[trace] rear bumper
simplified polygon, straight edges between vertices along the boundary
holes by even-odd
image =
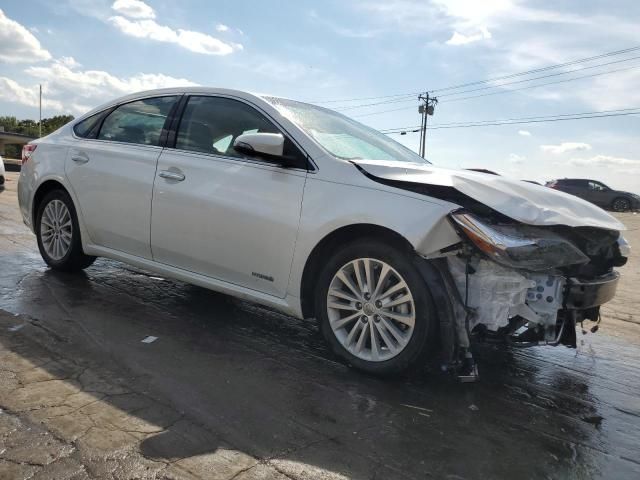
[[[564,308],[571,310],[582,310],[599,306],[611,300],[615,295],[620,275],[619,273],[615,271],[592,280],[583,280],[574,278],[568,279],[566,288],[565,303]]]

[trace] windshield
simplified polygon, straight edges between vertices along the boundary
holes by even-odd
[[[270,103],[283,115],[301,128],[326,150],[334,156],[346,160],[369,160],[410,162],[424,164],[429,162],[399,143],[379,132],[332,110],[296,101],[272,97],[263,97]]]

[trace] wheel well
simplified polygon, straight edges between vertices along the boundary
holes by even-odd
[[[38,188],[34,196],[32,207],[32,220],[35,229],[36,221],[36,217],[40,204],[46,195],[50,192],[57,189],[62,190],[68,193],[64,186],[59,182],[55,180],[49,180],[42,183]]]
[[[323,260],[334,251],[341,246],[359,239],[375,239],[406,252],[413,252],[414,248],[406,238],[391,229],[371,224],[356,224],[339,228],[326,236],[315,246],[308,258],[304,267],[301,285],[301,302],[303,318],[311,318],[315,316],[314,307],[314,294],[317,278],[324,263]]]
[[[616,202],[618,200],[624,200],[628,202],[630,202],[629,198],[623,195],[618,195],[620,196],[617,196],[613,199],[612,204]]]

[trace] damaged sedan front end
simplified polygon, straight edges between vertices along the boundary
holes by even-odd
[[[491,224],[463,211],[452,213],[451,218],[461,235],[468,241],[458,254],[448,258],[449,269],[459,291],[464,298],[465,317],[469,317],[469,330],[499,336],[516,345],[546,344],[576,346],[575,323],[585,320],[599,321],[599,307],[613,298],[619,277],[613,268],[627,262],[619,246],[627,242],[616,232],[591,230],[592,237],[574,236],[583,239],[581,248],[571,239],[565,229],[564,235],[555,229],[514,224]]]
[[[430,166],[406,166],[401,173],[388,165],[360,163],[356,166],[369,178],[379,183],[456,204],[447,218],[461,241],[434,252],[419,252],[429,265],[434,267],[438,274],[424,277],[430,285],[444,284],[445,295],[435,301],[440,305],[440,329],[444,368],[454,368],[463,380],[473,381],[477,375],[471,352],[472,341],[498,342],[520,347],[543,345],[576,347],[576,324],[593,323],[587,327],[593,332],[599,330],[600,306],[614,298],[620,274],[613,269],[626,263],[631,249],[620,232],[625,227],[607,213],[578,199],[544,188],[489,175],[451,171]]]
[[[600,319],[600,306],[614,298],[620,274],[613,269],[626,264],[629,247],[620,232],[589,227],[535,227],[512,221],[483,219],[461,208],[450,215],[450,219],[463,241],[454,248],[442,253],[446,256],[446,268],[441,268],[442,275],[452,291],[455,345],[449,351],[455,354],[448,359],[448,365],[456,368],[461,379],[471,381],[478,375],[470,350],[471,340],[506,343],[516,348],[543,345],[576,347],[576,323],[593,322],[589,329],[594,333],[598,330]]]

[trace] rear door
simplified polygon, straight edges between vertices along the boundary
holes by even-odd
[[[585,180],[581,180],[567,179],[558,181],[559,189],[565,192],[572,194],[581,198],[587,199],[588,193],[588,182]]]
[[[217,96],[192,96],[188,100],[178,129],[174,148],[166,148],[160,157],[154,186],[151,241],[154,260],[268,294],[285,297],[298,228],[303,192],[307,173],[305,154],[285,135],[285,154],[294,155],[300,160],[299,168],[283,168],[260,158],[243,156],[233,149],[233,141],[240,134],[250,132],[284,133],[273,121],[255,107],[241,100]]]
[[[157,161],[162,149],[160,139],[162,130],[171,109],[179,97],[173,95],[136,100],[119,106],[93,123],[89,121],[76,125],[75,132],[78,137],[70,151],[65,166],[66,174],[77,198],[92,243],[112,249],[145,258],[151,259],[150,240],[151,198]]]

